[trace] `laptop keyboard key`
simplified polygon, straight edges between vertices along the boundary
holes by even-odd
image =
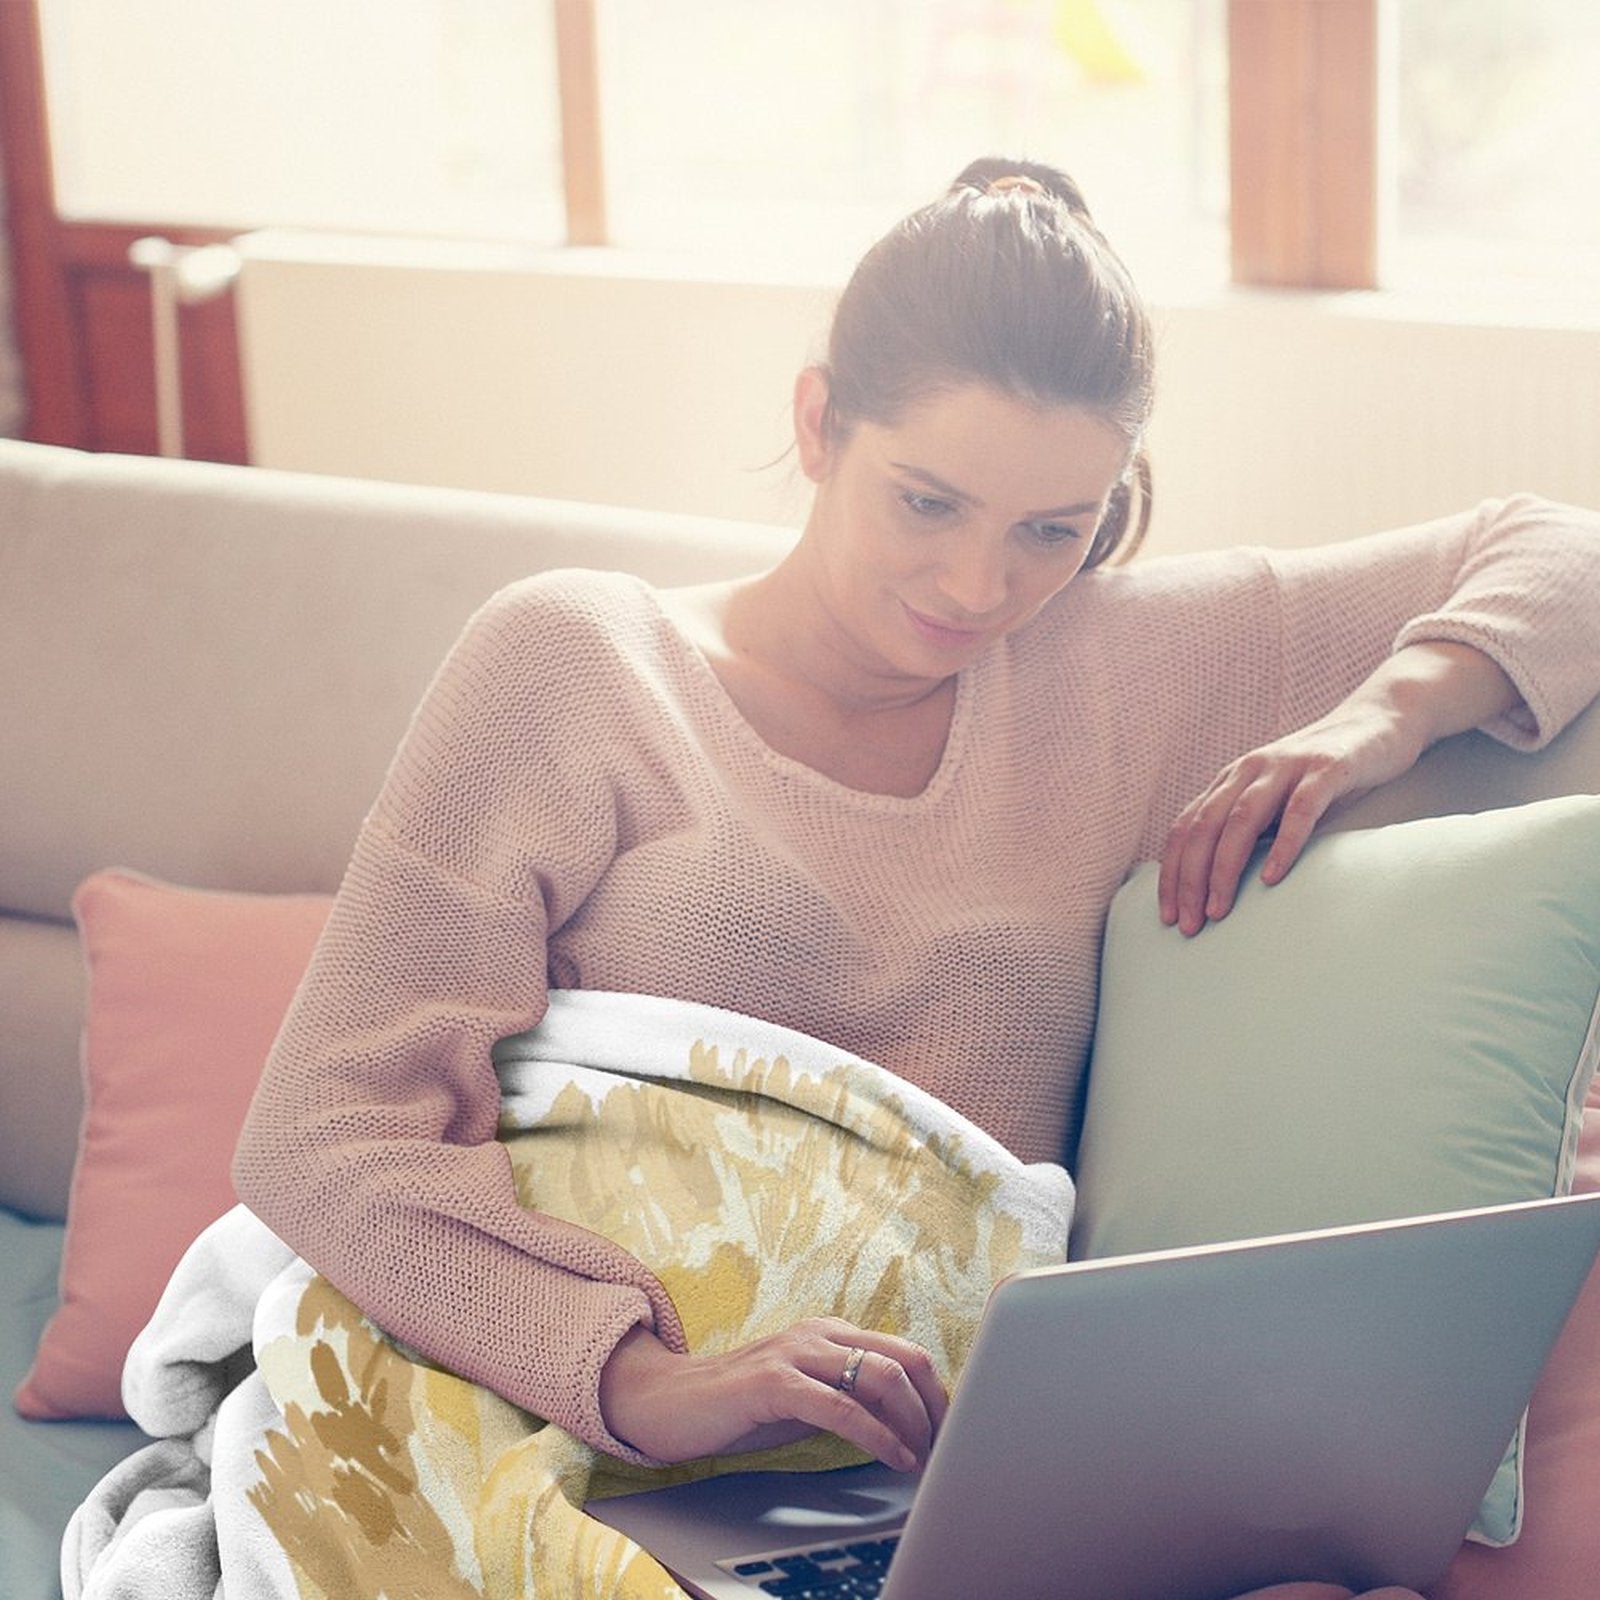
[[[776,1600],[873,1600],[880,1593],[891,1558],[898,1544],[898,1535],[837,1546],[822,1547],[741,1562],[730,1569]]]

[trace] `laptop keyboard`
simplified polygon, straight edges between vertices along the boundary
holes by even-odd
[[[863,1541],[812,1547],[760,1557],[749,1557],[718,1563],[757,1591],[788,1600],[862,1600],[878,1596],[899,1539],[897,1534]]]

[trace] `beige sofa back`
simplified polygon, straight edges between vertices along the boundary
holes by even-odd
[[[100,866],[123,865],[185,885],[259,891],[332,890],[409,714],[466,617],[498,587],[532,571],[574,565],[625,568],[658,582],[692,582],[763,566],[792,541],[792,531],[467,492],[422,490],[192,463],[92,455],[0,440],[0,1202],[43,1215],[63,1215],[81,1102],[76,1066],[83,980],[69,910],[75,884]]]

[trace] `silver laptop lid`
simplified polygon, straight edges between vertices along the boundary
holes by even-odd
[[[944,1600],[986,1588],[1017,1600],[1212,1600],[1285,1579],[1422,1588],[1439,1576],[1462,1540],[1600,1244],[1600,1194],[1241,1243],[1068,1265],[1019,1276],[996,1289],[889,1576],[884,1600]]]

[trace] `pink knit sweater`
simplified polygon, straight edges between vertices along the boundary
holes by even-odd
[[[363,830],[326,934],[259,1089],[234,1167],[239,1195],[383,1327],[435,1359],[615,1453],[641,1460],[603,1426],[597,1375],[622,1333],[641,1320],[682,1349],[678,1318],[648,1268],[602,1237],[519,1207],[497,1131],[491,1043],[539,1021],[549,985],[684,997],[771,1019],[877,1061],[939,1096],[1029,1161],[1070,1151],[1094,1014],[1099,942],[1109,900],[1131,865],[1158,852],[1172,816],[1232,756],[1322,713],[1398,643],[1440,638],[1479,646],[1510,673],[1526,705],[1489,731],[1519,747],[1541,744],[1600,689],[1600,518],[1521,498],[1403,532],[1308,552],[1227,551],[1083,574],[1029,626],[963,673],[943,762],[922,794],[901,799],[851,790],[765,747],[643,582],[611,573],[553,572],[502,591],[471,622],[419,711]]]

